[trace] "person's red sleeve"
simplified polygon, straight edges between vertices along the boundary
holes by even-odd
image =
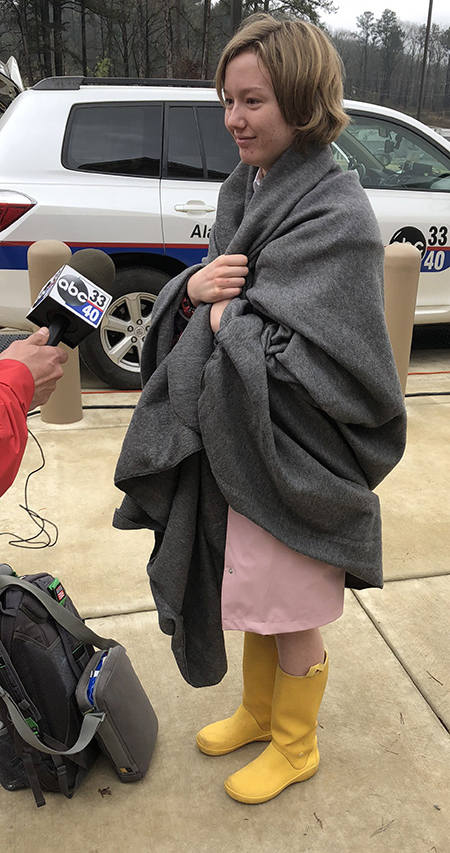
[[[34,379],[28,367],[19,361],[8,359],[0,361],[0,496],[6,491],[14,480],[20,465],[27,441],[27,415],[34,393]]]

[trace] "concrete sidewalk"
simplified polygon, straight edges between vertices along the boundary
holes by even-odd
[[[319,719],[321,766],[317,775],[304,784],[293,785],[272,802],[250,807],[234,802],[225,794],[223,779],[257,755],[264,745],[253,744],[222,758],[209,758],[196,750],[195,733],[204,724],[233,712],[241,697],[241,634],[227,633],[229,671],[219,686],[196,691],[183,681],[171,655],[170,639],[160,632],[145,569],[152,542],[151,533],[115,531],[111,526],[112,513],[122,497],[113,485],[113,473],[131,409],[86,409],[82,423],[64,428],[43,424],[37,416],[29,424],[43,448],[46,466],[31,478],[28,488],[29,506],[58,526],[60,536],[54,547],[30,551],[8,544],[14,537],[2,536],[0,557],[22,574],[45,570],[61,579],[88,623],[98,632],[123,642],[159,717],[160,733],[149,773],[142,783],[122,785],[104,758],[100,759],[70,802],[60,795],[46,794],[47,807],[37,810],[30,791],[7,792],[0,788],[0,853],[135,853],[254,853],[367,853],[450,853],[450,690],[449,667],[450,606],[450,395],[449,359],[446,351],[413,355],[406,393],[431,395],[406,398],[410,424],[405,458],[379,489],[383,510],[386,585],[383,591],[347,592],[344,617],[323,630],[330,653],[330,677]],[[18,504],[23,504],[26,475],[41,463],[38,448],[31,439],[18,478],[0,502],[0,528],[27,538],[37,530]],[[138,395],[105,393],[83,394],[84,406],[132,406]]]

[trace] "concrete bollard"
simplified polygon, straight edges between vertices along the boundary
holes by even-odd
[[[384,280],[385,294],[385,318],[403,393],[405,393],[410,356],[411,344],[421,260],[420,251],[410,243],[400,243],[396,242],[386,247],[385,252]]]
[[[61,424],[69,424],[82,420],[83,416],[81,397],[81,386],[78,348],[73,350],[61,344],[65,348],[68,354],[68,360],[63,367],[64,375],[58,382],[55,390],[47,403],[41,407],[41,420],[46,423]],[[53,240],[39,240],[30,246],[28,252],[28,267],[31,302],[33,304],[42,288],[63,265],[69,263],[72,254],[70,248],[64,242]]]

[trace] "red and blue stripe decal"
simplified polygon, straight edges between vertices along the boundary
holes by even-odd
[[[113,258],[115,254],[153,254],[165,256],[179,261],[187,267],[200,262],[208,252],[208,244],[168,244],[164,246],[160,244],[114,243],[67,243],[73,252],[85,248],[100,249]],[[0,270],[27,270],[27,253],[32,242],[18,242],[0,241]]]

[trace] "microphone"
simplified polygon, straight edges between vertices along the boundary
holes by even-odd
[[[47,345],[57,346],[61,341],[69,347],[74,348],[99,326],[106,310],[112,301],[112,297],[103,287],[109,288],[115,279],[115,265],[109,256],[102,251],[94,249],[83,249],[75,253],[70,259],[70,263],[61,267],[42,289],[26,317],[39,326],[48,326],[50,334]]]

